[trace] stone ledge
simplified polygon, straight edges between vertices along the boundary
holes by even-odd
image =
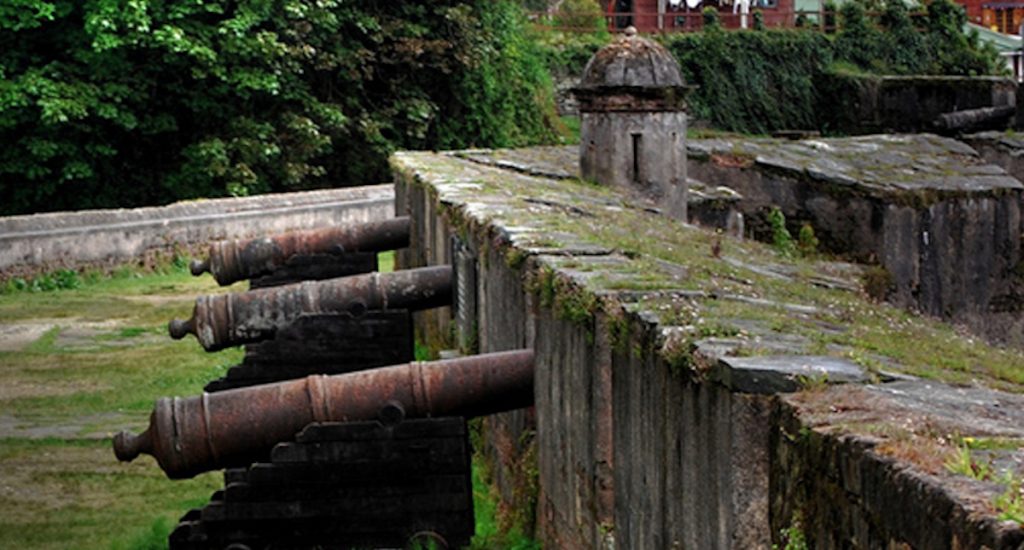
[[[218,239],[247,237],[296,229],[309,229],[337,223],[366,221],[393,216],[393,185],[387,184],[343,189],[266,195],[253,197],[182,202],[162,207],[51,213],[0,218],[0,272],[16,269],[23,272],[93,264],[130,261],[153,249],[171,249],[176,245],[187,247]]]
[[[529,168],[530,151],[475,152],[471,161],[454,154],[399,153],[391,161],[413,213],[425,216],[421,223],[430,248],[424,259],[447,262],[442,244],[450,233],[481,250],[479,269],[501,279],[500,292],[482,284],[496,308],[521,307],[527,311],[491,311],[479,305],[491,325],[526,319],[507,331],[544,345],[538,352],[538,435],[543,507],[566,515],[546,527],[565,528],[583,540],[599,526],[586,524],[595,504],[592,471],[608,441],[615,442],[615,473],[616,541],[639,547],[689,540],[684,528],[705,521],[704,513],[680,508],[666,487],[689,487],[689,476],[705,476],[713,486],[698,491],[721,523],[711,538],[742,524],[745,537],[757,532],[758,506],[793,497],[786,483],[834,496],[841,461],[852,484],[859,471],[873,476],[862,496],[835,505],[845,518],[807,535],[848,541],[863,534],[866,547],[920,540],[942,540],[941,549],[959,541],[1016,540],[1022,529],[997,521],[990,502],[996,488],[972,500],[950,495],[975,482],[943,474],[935,484],[922,482],[924,469],[912,456],[891,456],[873,451],[882,441],[878,434],[859,437],[840,424],[823,426],[804,414],[773,437],[800,439],[802,432],[839,449],[831,458],[817,455],[809,465],[772,474],[773,491],[759,493],[769,474],[767,434],[783,419],[756,413],[764,404],[820,396],[823,409],[887,411],[861,396],[891,393],[910,383],[954,387],[941,381],[1022,392],[1022,352],[992,348],[940,324],[864,298],[856,270],[845,264],[784,258],[769,247],[708,232],[656,215],[635,197]],[[751,392],[793,391],[793,378],[805,371],[778,355],[805,356],[802,360],[826,365],[841,386],[811,383],[808,391],[770,395]],[[875,431],[894,433],[917,421],[906,405],[898,415],[877,417]],[[943,524],[942,538],[918,539],[917,525]],[[479,161],[482,157],[517,158],[515,167]],[[924,447],[921,454],[941,465],[943,456]],[[488,327],[490,338],[505,342],[502,328]],[[876,502],[900,503],[905,512],[883,507]],[[894,381],[876,385],[864,384],[878,376]],[[748,495],[729,493],[734,486],[749,488]],[[783,525],[760,529],[774,536]],[[581,351],[576,362],[566,350]],[[803,477],[810,467],[820,477]],[[601,424],[611,414],[615,423]]]
[[[746,393],[763,394],[788,393],[798,391],[812,385],[821,384],[868,383],[871,379],[860,366],[845,359],[825,356],[809,356],[792,355],[786,356],[740,357],[722,357],[708,374],[708,379],[721,384],[731,390]]]

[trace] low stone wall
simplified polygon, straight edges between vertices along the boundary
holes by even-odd
[[[253,197],[180,202],[166,206],[130,209],[64,212],[0,218],[0,274],[21,273],[87,265],[110,264],[130,261],[154,250],[172,250],[177,246],[188,247],[219,239],[238,238],[345,223],[356,223],[393,216],[393,185],[387,184],[329,190],[267,195]]]
[[[738,208],[745,216],[746,228],[759,239],[771,242],[774,236],[766,215],[771,208],[779,208],[786,216],[791,234],[796,236],[803,223],[811,224],[825,251],[885,268],[876,274],[878,288],[874,292],[896,304],[967,325],[980,334],[997,341],[1024,346],[1024,298],[1021,294],[1021,249],[1023,184],[999,167],[986,162],[975,150],[955,140],[926,135],[886,135],[790,142],[779,140],[734,139],[690,141],[690,174],[711,185],[727,185],[742,196]]]
[[[835,103],[828,113],[822,113],[823,124],[830,131],[851,134],[861,134],[885,132],[922,132],[935,131],[934,123],[939,115],[955,111],[997,106],[1016,106],[1017,84],[1012,79],[1000,77],[914,76],[883,76],[840,74],[830,74],[825,77]]]
[[[913,408],[919,394],[889,385],[901,380],[935,389],[948,400],[958,391],[942,383],[889,372],[913,372],[878,344],[866,349],[857,343],[873,334],[899,342],[914,333],[916,346],[951,360],[940,348],[952,341],[987,363],[985,346],[862,300],[840,266],[780,266],[766,247],[702,231],[653,214],[613,191],[531,170],[528,152],[513,166],[479,163],[458,155],[402,152],[394,157],[397,213],[413,216],[413,246],[396,257],[401,268],[452,262],[456,269],[457,303],[452,311],[419,314],[418,331],[439,342],[448,334],[468,353],[531,347],[536,351],[535,407],[490,418],[485,422],[484,443],[507,511],[523,516],[548,548],[769,548],[786,544],[783,531],[802,534],[814,548],[961,548],[976,543],[1009,550],[1024,542],[1021,526],[996,521],[983,483],[928,469],[921,457],[885,453],[881,442],[922,449],[920,456],[941,461],[952,445],[948,438],[936,443],[933,433],[1020,438],[1020,396],[986,390],[964,397],[973,408]],[[887,395],[888,407],[859,406],[852,387]],[[874,454],[842,446],[851,436],[878,446]],[[871,370],[844,357],[870,357]],[[900,315],[899,325],[868,320]],[[942,525],[922,535],[920,525]]]

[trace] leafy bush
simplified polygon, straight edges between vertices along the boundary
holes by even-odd
[[[885,36],[881,29],[868,18],[864,4],[858,1],[849,1],[842,4],[839,10],[840,31],[836,35],[833,45],[836,58],[850,62],[857,66],[867,69],[884,70],[884,62],[886,55],[884,44]]]
[[[715,127],[729,130],[762,133],[781,128],[813,128],[817,126],[818,80],[824,75],[832,61],[830,40],[824,35],[813,32],[768,29],[762,32],[710,32],[672,35],[662,38],[663,42],[679,61],[687,84],[698,86],[690,96],[690,111],[697,118],[709,121]]]
[[[772,243],[777,252],[781,255],[789,257],[794,256],[797,250],[797,244],[793,239],[791,234],[786,227],[786,219],[784,213],[777,207],[773,207],[768,213],[767,217],[772,231]]]
[[[166,203],[176,199],[366,183],[388,179],[386,156],[396,148],[475,145],[516,145],[553,139],[548,123],[549,86],[539,51],[524,36],[524,20],[514,2],[476,0],[424,2],[400,1],[203,0],[191,2],[158,2],[147,0],[21,0],[0,4],[0,140],[0,213]]]
[[[818,129],[827,131],[844,126],[836,122],[838,114],[854,116],[860,114],[848,89],[850,73],[975,75],[1000,73],[998,56],[990,47],[978,45],[977,38],[962,33],[963,8],[947,0],[936,0],[928,6],[926,29],[916,29],[902,0],[893,0],[878,4],[883,11],[877,21],[870,18],[861,0],[849,0],[840,9],[841,29],[833,36],[801,30],[766,30],[762,32],[717,32],[713,26],[710,32],[668,35],[660,38],[679,61],[687,84],[696,86],[689,99],[691,114],[719,129],[752,133],[767,133],[781,129]]]
[[[534,37],[526,33],[520,24],[521,13],[512,3],[497,2],[481,13],[479,34],[473,56],[466,64],[467,70],[454,73],[450,78],[452,95],[459,99],[438,122],[435,133],[417,145],[449,149],[469,147],[512,147],[535,143],[554,142],[558,137],[554,129],[558,126],[550,77],[541,52]]]
[[[605,29],[604,13],[596,0],[563,0],[558,7],[555,18],[555,22],[558,27],[594,32]]]
[[[980,45],[977,34],[973,32],[969,35],[964,34],[962,30],[964,24],[967,20],[964,7],[949,0],[935,0],[928,4],[926,23],[927,30],[925,39],[928,53],[932,62],[928,70],[931,74],[970,75],[996,74],[1001,70],[997,52],[990,44]]]
[[[600,48],[608,44],[611,39],[611,34],[603,30],[595,33],[575,33],[555,31],[544,33],[539,43],[542,49],[546,66],[553,77],[558,78],[572,77],[577,78],[581,76],[588,61]]]
[[[703,9],[701,13],[703,28],[706,32],[713,32],[721,30],[721,23],[718,9],[714,7],[708,6]]]

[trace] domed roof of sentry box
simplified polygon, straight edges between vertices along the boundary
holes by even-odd
[[[617,40],[601,49],[589,60],[578,88],[585,89],[616,88],[659,88],[684,86],[684,81],[677,61],[668,50],[654,41],[638,36],[635,27],[629,27]]]

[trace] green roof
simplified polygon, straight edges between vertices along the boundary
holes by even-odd
[[[979,25],[968,22],[964,24],[963,29],[966,34],[976,30],[981,41],[987,43],[991,43],[1001,53],[1005,52],[1020,51],[1022,47],[1022,39],[1018,36],[1001,33]]]

